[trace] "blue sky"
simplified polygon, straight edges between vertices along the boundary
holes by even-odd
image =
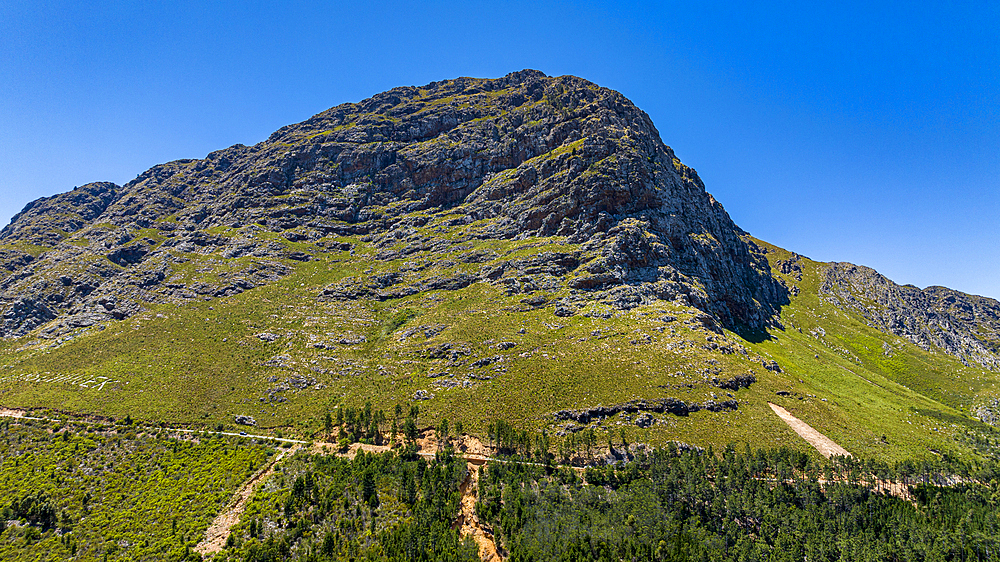
[[[196,158],[232,144],[260,142],[275,130],[343,102],[359,100],[386,89],[459,76],[493,77],[531,67],[551,75],[574,74],[622,92],[650,115],[666,143],[698,173],[737,223],[758,237],[816,259],[846,261],[872,266],[899,283],[944,286],[1000,298],[1000,2],[487,2],[142,2],[0,2],[0,222],[4,223],[29,201],[93,181],[127,182],[152,165],[179,158]]]

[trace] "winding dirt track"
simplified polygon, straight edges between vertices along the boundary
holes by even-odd
[[[782,407],[772,403],[768,402],[768,404],[775,413],[777,415],[786,422],[788,426],[820,452],[824,457],[829,458],[833,456],[853,456],[848,451],[835,442],[794,416]]]
[[[460,455],[468,461],[468,474],[460,489],[462,495],[461,510],[453,528],[459,529],[462,536],[471,536],[478,546],[480,558],[485,562],[502,561],[492,534],[481,525],[475,511],[478,492],[479,470],[490,458],[483,454],[486,450],[480,441],[470,436],[463,436],[460,442]],[[265,467],[252,477],[237,491],[229,505],[221,511],[206,531],[205,537],[194,550],[203,556],[213,555],[223,550],[232,528],[239,522],[247,504],[261,483],[274,473],[274,469],[283,458],[297,451],[301,445],[297,444],[290,449],[283,450]],[[354,443],[343,453],[336,452],[337,445],[317,441],[309,452],[323,454],[332,454],[353,459],[360,450],[370,453],[384,453],[391,447]],[[418,441],[420,448],[418,455],[431,458],[435,456],[438,445],[432,429]]]
[[[288,454],[293,454],[298,448],[298,444],[290,449],[282,449],[265,469],[261,470],[243,485],[234,497],[234,501],[219,513],[208,528],[204,539],[195,547],[195,551],[203,556],[220,552],[225,547],[225,543],[229,536],[231,528],[237,524],[249,501],[260,484],[273,473],[278,462]]]

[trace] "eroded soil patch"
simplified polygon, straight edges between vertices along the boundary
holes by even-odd
[[[771,408],[788,426],[820,452],[824,457],[829,458],[836,456],[853,456],[845,449],[832,440],[797,418],[782,407],[772,403],[768,402],[768,404]]]
[[[493,534],[481,525],[475,510],[478,494],[478,484],[480,471],[485,461],[474,460],[468,463],[468,473],[460,488],[462,500],[459,516],[453,527],[459,530],[462,537],[471,536],[477,545],[480,559],[486,562],[499,561],[503,559],[498,552]]]

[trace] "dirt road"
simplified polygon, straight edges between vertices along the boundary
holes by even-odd
[[[271,462],[242,486],[227,507],[223,509],[208,528],[204,539],[195,547],[195,551],[204,556],[222,551],[230,534],[231,528],[237,524],[247,505],[259,485],[272,474],[277,463],[287,455],[292,454],[298,449],[298,444],[290,449],[282,449]]]

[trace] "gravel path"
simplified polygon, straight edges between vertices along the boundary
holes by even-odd
[[[277,463],[285,456],[295,452],[298,448],[297,444],[290,449],[280,451],[267,467],[245,483],[235,496],[235,500],[219,514],[208,528],[204,539],[195,547],[195,551],[202,555],[219,553],[225,546],[225,542],[229,536],[231,528],[236,525],[259,484],[272,474]]]
[[[808,442],[821,453],[824,457],[829,458],[833,456],[853,456],[848,451],[835,442],[794,416],[782,407],[772,403],[768,402],[768,404],[775,413],[783,420],[800,436]]]

